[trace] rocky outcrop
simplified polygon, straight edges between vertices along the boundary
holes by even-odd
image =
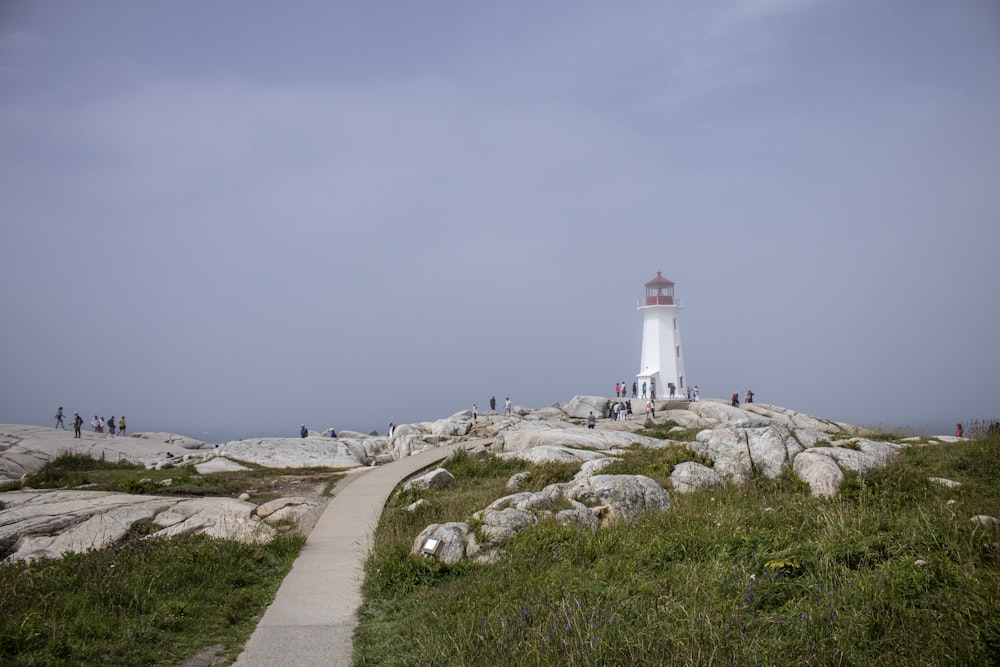
[[[519,532],[536,524],[540,519],[549,517],[562,524],[571,524],[590,529],[616,522],[630,522],[644,512],[669,510],[673,503],[669,494],[652,479],[639,475],[600,475],[588,474],[566,483],[549,485],[539,492],[517,492],[497,499],[484,509],[473,514],[472,522],[479,527],[471,534],[467,523],[433,524],[425,528],[415,540],[411,553],[437,557],[450,565],[463,558],[458,553],[459,545],[464,545],[464,556],[478,562],[491,562],[504,545]],[[433,553],[427,553],[426,539],[440,540]],[[571,508],[558,510],[559,505],[569,504]]]
[[[639,400],[634,420],[620,423],[603,420],[605,397],[575,396],[569,402],[536,410],[515,407],[511,416],[480,414],[474,425],[469,410],[436,421],[397,425],[391,437],[344,431],[335,439],[311,432],[307,438],[260,438],[227,443],[211,450],[197,440],[170,433],[144,433],[118,438],[86,432],[74,439],[71,431],[31,426],[0,425],[0,481],[16,482],[62,452],[74,452],[159,468],[192,463],[201,475],[243,469],[252,464],[275,468],[321,467],[351,469],[386,463],[428,449],[459,441],[488,447],[498,456],[538,462],[571,461],[582,465],[573,481],[531,493],[519,492],[498,500],[476,517],[477,531],[462,530],[449,523],[440,529],[449,542],[461,543],[466,557],[489,561],[512,534],[545,517],[591,529],[612,521],[628,521],[642,511],[665,511],[671,503],[669,494],[648,478],[627,480],[601,472],[615,457],[632,446],[661,447],[672,443],[635,434],[644,416]],[[724,482],[748,483],[756,473],[773,478],[790,469],[820,497],[837,494],[846,473],[862,474],[893,461],[903,446],[940,445],[961,440],[947,435],[895,443],[866,439],[863,429],[760,403],[734,407],[723,401],[708,399],[700,401],[656,401],[658,424],[669,418],[683,429],[700,429],[695,442],[682,444],[703,456],[710,466],[689,462],[674,467],[669,486],[679,494],[712,488]],[[90,495],[93,512],[77,506],[60,507],[60,494],[93,492],[46,492],[45,500],[15,501],[16,496],[4,493],[0,522],[0,548],[25,557],[99,545],[123,535],[136,520],[153,520],[160,535],[200,532],[223,535],[266,536],[277,525],[283,526],[310,507],[291,498],[258,507],[230,499],[170,498],[114,494]],[[592,412],[601,419],[593,431],[579,424]]]
[[[74,453],[111,461],[123,461],[142,464],[151,467],[176,460],[179,455],[187,452],[174,441],[163,441],[153,438],[151,434],[142,434],[146,437],[116,437],[84,431],[79,438],[74,438],[72,430],[55,429],[35,426],[13,425],[0,425],[0,479],[17,480],[40,469],[43,465],[63,453]]]
[[[186,436],[165,432],[140,432],[127,436],[143,440],[148,440],[190,450],[196,450],[208,448],[211,449],[213,446]]]
[[[277,527],[295,521],[319,503],[301,498],[283,499],[260,506],[230,498],[182,498],[86,491],[48,491],[26,490],[3,493],[3,509],[0,513],[0,555],[7,559],[55,558],[67,552],[78,552],[104,547],[123,538],[136,522],[147,521],[153,526],[152,536],[173,536],[200,533],[215,537],[251,542],[262,542],[272,539],[277,533]]]

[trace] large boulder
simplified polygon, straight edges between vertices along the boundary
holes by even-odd
[[[590,507],[603,506],[610,508],[610,520],[629,522],[644,511],[666,511],[673,505],[672,500],[667,492],[652,479],[641,475],[593,475],[564,485],[563,494],[568,498],[579,502]]]
[[[574,396],[568,403],[561,405],[561,409],[567,416],[583,419],[587,418],[592,411],[597,418],[603,417],[605,412],[605,405],[608,399],[604,397],[594,396]]]
[[[823,448],[815,448],[803,452],[796,456],[793,465],[793,470],[799,478],[809,484],[812,496],[829,497],[837,494],[844,479],[843,473],[833,458],[819,453]]]
[[[481,522],[481,530],[491,545],[498,546],[504,546],[517,532],[533,525],[537,522],[537,517],[532,511],[511,507],[507,507],[503,509],[487,509],[476,513],[475,518]]]
[[[690,493],[698,491],[708,490],[725,485],[723,477],[713,469],[696,462],[683,462],[675,466],[670,476],[670,482],[673,489],[679,493]]]
[[[724,477],[740,483],[748,483],[755,469],[770,478],[777,477],[792,464],[792,460],[803,449],[788,427],[763,421],[759,420],[721,424],[710,430],[699,433],[696,442],[689,444],[690,448],[709,457],[713,462],[715,470]]]
[[[432,556],[449,565],[459,562],[465,555],[467,543],[471,536],[470,529],[467,523],[461,522],[449,522],[442,524],[432,524],[426,527],[415,539],[411,552],[414,556]],[[427,541],[432,539],[436,540],[437,544],[432,552],[428,554]]]
[[[875,453],[870,453],[865,451],[844,446],[826,446],[810,448],[806,452],[828,457],[834,460],[841,469],[860,474],[885,465],[884,460],[879,454],[883,453],[881,449]]]
[[[456,479],[449,471],[444,468],[438,467],[423,474],[407,482],[403,487],[404,491],[412,489],[422,490],[443,488],[453,483]]]

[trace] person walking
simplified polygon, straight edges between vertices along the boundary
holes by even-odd
[[[637,392],[638,388],[637,383],[636,381],[633,381],[632,386],[632,398],[637,398]]]
[[[81,429],[83,422],[82,418],[77,411],[74,414],[73,427],[74,425],[74,438],[81,438]]]
[[[647,400],[647,388],[648,386],[646,381],[645,380],[642,384],[642,393],[641,398],[645,400],[646,398]]]
[[[126,432],[126,421],[124,416],[121,416],[118,423],[118,430],[120,436],[125,436]]]
[[[55,417],[55,429],[60,429],[61,428],[65,430],[65,427],[63,421],[64,418],[63,413],[63,408],[61,405],[57,410]]]

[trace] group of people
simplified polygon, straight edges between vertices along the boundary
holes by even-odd
[[[125,436],[127,424],[125,416],[121,416],[116,423],[114,415],[107,420],[102,416],[95,415],[91,423],[92,428],[94,433],[106,434],[113,436],[118,435]],[[74,412],[73,420],[74,438],[80,438],[82,428],[84,421],[78,412]],[[54,418],[56,429],[65,429],[64,418],[64,408],[60,405]]]
[[[632,407],[631,400],[620,400],[613,403],[609,401],[606,402],[606,416],[615,421],[626,421],[632,413]]]
[[[503,412],[504,416],[510,416],[512,413],[512,403],[509,397],[506,397]],[[491,415],[496,415],[497,400],[495,396],[491,396],[489,400],[490,410]],[[472,408],[472,412],[473,422],[477,421],[479,408],[479,404],[474,402]]]
[[[656,400],[656,387],[655,380],[651,378],[648,383],[644,380],[640,387],[637,381],[633,381],[631,385],[631,398],[637,398],[641,397],[642,400]],[[615,384],[615,392],[616,398],[627,398],[629,394],[629,388],[625,381]],[[686,389],[686,399],[695,401],[699,400],[700,392],[698,386],[690,387]],[[668,391],[668,398],[676,398],[677,394],[677,387],[673,382],[667,383]],[[747,393],[752,396],[752,391]]]
[[[747,389],[744,395],[744,403],[747,404],[753,403],[754,391]],[[740,403],[739,398],[739,392],[734,392],[731,398],[731,405],[734,407],[738,407]]]
[[[309,436],[309,431],[305,424],[300,424],[300,438],[304,439]],[[323,432],[324,436],[328,434],[330,438],[336,438],[338,437],[334,428],[332,427]]]
[[[627,398],[628,394],[628,388],[626,382],[624,381],[615,384],[615,392],[616,398]],[[633,381],[631,389],[631,398],[637,398],[638,387],[637,382]],[[645,389],[645,382],[644,384],[644,391]]]

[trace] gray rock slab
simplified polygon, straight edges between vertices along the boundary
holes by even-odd
[[[113,461],[125,461],[142,464],[150,467],[171,460],[182,453],[180,445],[150,437],[146,438],[120,437],[83,431],[80,438],[74,438],[72,430],[54,429],[46,427],[4,424],[0,426],[0,479],[18,480],[23,476],[37,471],[46,463],[63,453],[77,453]]]
[[[317,436],[304,438],[272,438],[250,439],[227,443],[216,450],[219,455],[231,459],[274,468],[318,467],[341,468],[351,468],[365,465],[363,448],[348,440]]]

